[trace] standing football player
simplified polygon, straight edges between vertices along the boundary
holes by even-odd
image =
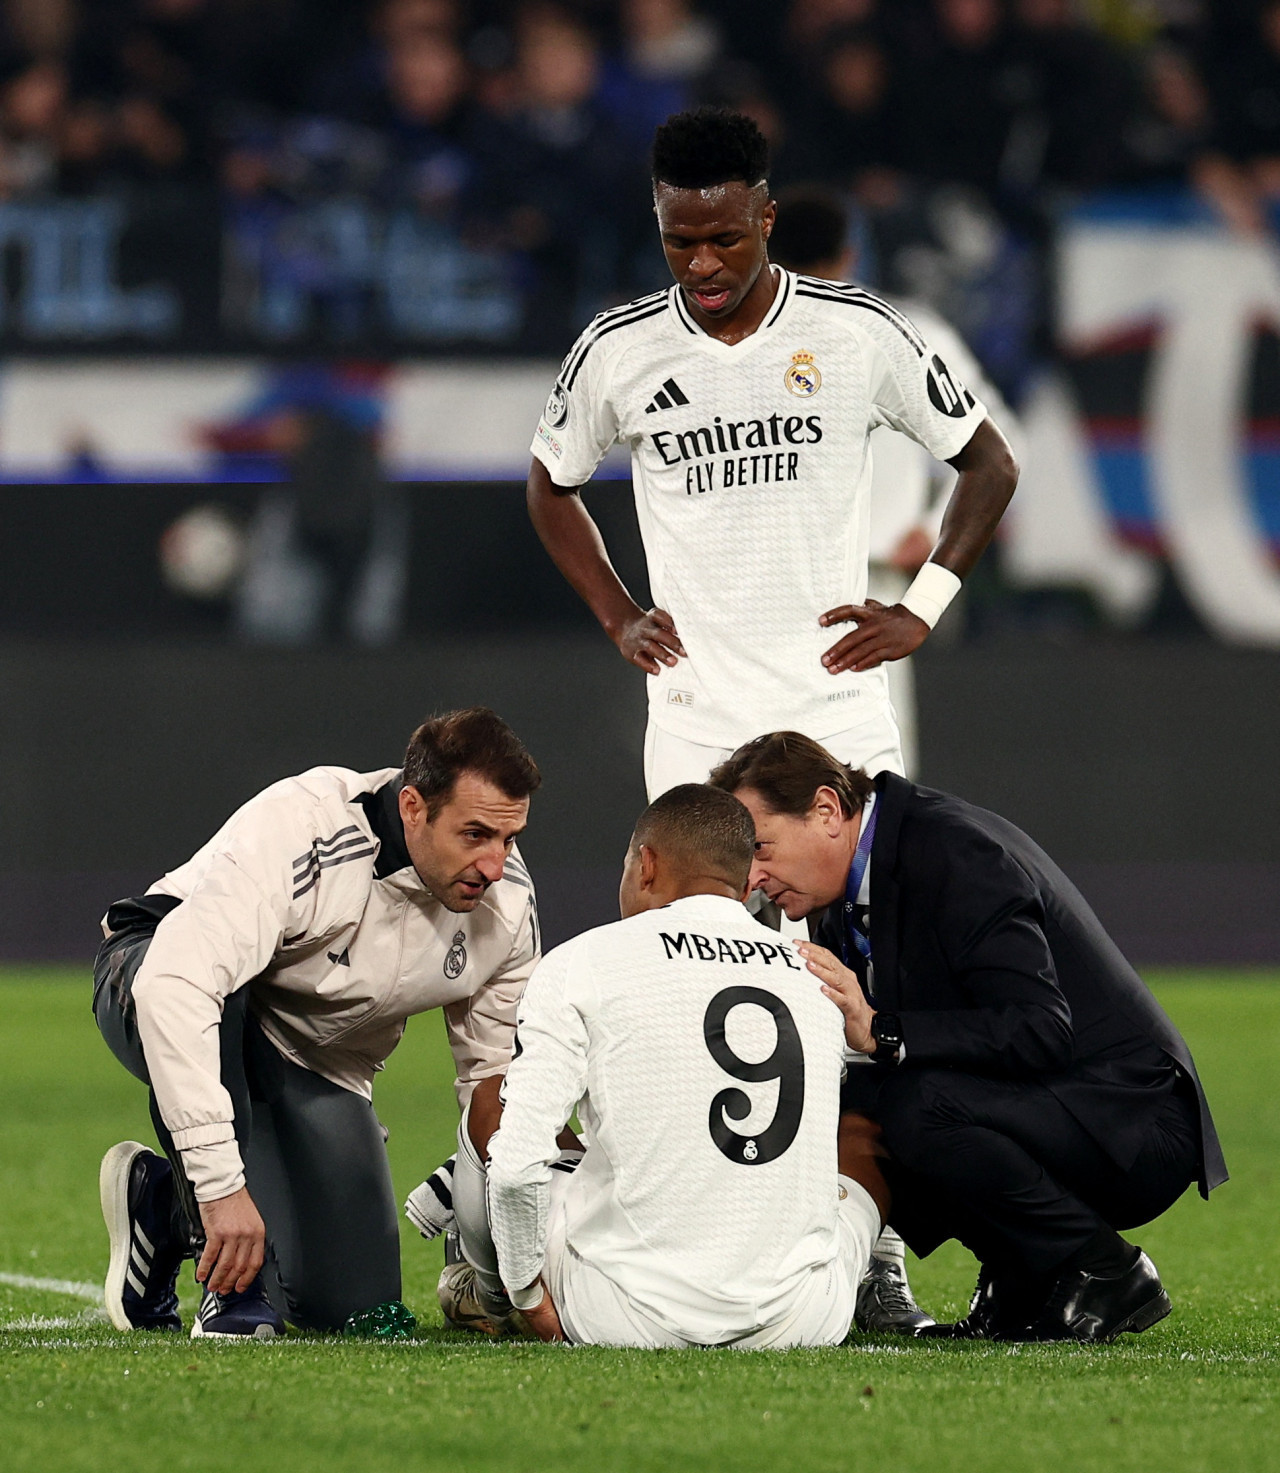
[[[988,544],[1017,484],[1017,467],[1007,442],[980,405],[904,315],[866,290],[793,274],[768,261],[767,244],[777,212],[767,183],[768,145],[753,121],[743,115],[705,109],[677,115],[657,130],[653,153],[654,213],[675,286],[597,316],[566,357],[533,440],[527,505],[543,544],[623,655],[650,676],[645,765],[650,800],[677,784],[700,781],[739,744],[771,729],[801,730],[852,766],[903,773],[903,759],[883,662],[904,658],[921,645]],[[867,598],[871,430],[887,424],[906,433],[959,472],[935,548],[901,599],[890,607]],[[631,446],[633,485],[656,607],[643,609],[619,579],[580,493],[612,444]],[[885,1235],[859,1302],[859,1325],[912,1332],[928,1321],[910,1297],[899,1239]]]

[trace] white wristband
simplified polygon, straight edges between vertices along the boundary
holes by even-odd
[[[513,1306],[519,1310],[529,1310],[537,1308],[543,1301],[545,1297],[545,1288],[542,1278],[538,1277],[530,1284],[521,1289],[507,1291]]]
[[[899,602],[933,629],[943,613],[962,588],[961,579],[951,571],[934,562],[925,562]]]

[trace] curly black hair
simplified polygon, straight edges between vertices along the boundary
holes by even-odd
[[[703,107],[674,115],[656,129],[652,152],[652,180],[683,189],[702,189],[739,180],[753,186],[766,179],[769,165],[768,142],[754,121],[748,116],[721,108]]]

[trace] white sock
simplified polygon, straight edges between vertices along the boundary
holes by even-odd
[[[872,1250],[872,1256],[892,1264],[905,1274],[905,1245],[903,1240],[891,1227],[885,1227]]]
[[[404,1205],[405,1214],[425,1239],[431,1240],[449,1229],[454,1223],[453,1190],[453,1175],[457,1156],[448,1159],[409,1195]]]
[[[487,1204],[487,1171],[469,1137],[469,1104],[462,1117],[458,1133],[458,1149],[453,1177],[453,1200],[460,1250],[464,1259],[475,1268],[477,1279],[482,1288],[495,1295],[505,1295],[489,1222]]]

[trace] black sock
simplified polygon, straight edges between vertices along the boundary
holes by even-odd
[[[1110,1278],[1119,1277],[1132,1267],[1140,1250],[1129,1243],[1110,1227],[1102,1227],[1079,1249],[1065,1260],[1060,1272],[1083,1271],[1099,1277]]]

